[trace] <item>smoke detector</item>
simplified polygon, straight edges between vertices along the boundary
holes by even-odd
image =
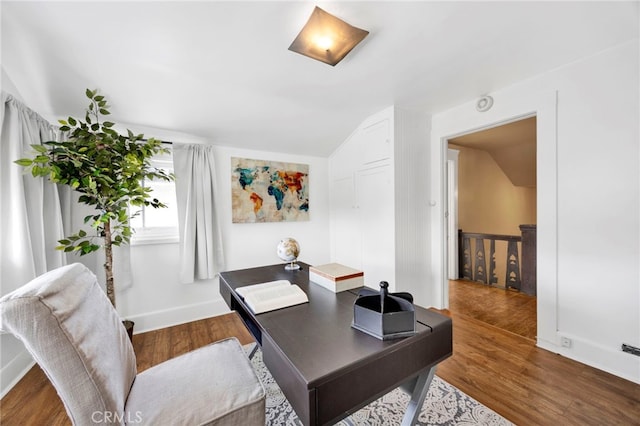
[[[493,99],[492,97],[487,95],[482,97],[477,101],[476,106],[477,111],[481,112],[485,112],[489,110],[492,107],[493,103]]]

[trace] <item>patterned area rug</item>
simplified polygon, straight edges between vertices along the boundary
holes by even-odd
[[[419,417],[419,425],[490,425],[494,426],[513,425],[509,421],[441,379],[435,376],[432,382]],[[398,388],[391,392],[338,423],[337,426],[394,425],[400,425],[407,405],[409,401],[409,396]],[[252,360],[253,366],[264,386],[266,391],[266,425],[275,425],[298,426],[302,424],[262,360],[262,352],[258,350]],[[252,345],[248,345],[244,347],[248,353]]]

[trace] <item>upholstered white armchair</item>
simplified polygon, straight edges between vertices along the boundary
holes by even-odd
[[[99,285],[93,273],[81,264],[76,263],[48,272],[0,299],[0,330],[10,332],[23,341],[27,349],[45,372],[61,397],[70,418],[75,425],[108,424],[188,425],[265,425],[265,392],[248,359],[237,339],[226,339],[169,360],[137,374],[133,348],[119,317]]]

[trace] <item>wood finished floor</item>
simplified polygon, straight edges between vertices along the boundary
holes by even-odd
[[[518,425],[640,425],[640,386],[620,378],[535,347],[533,339],[490,324],[491,316],[477,307],[481,304],[487,304],[495,309],[515,309],[500,306],[516,299],[499,290],[488,292],[486,288],[456,286],[456,282],[452,282],[450,292],[451,310],[442,312],[452,317],[454,328],[454,355],[439,365],[437,375]],[[237,336],[243,345],[253,340],[235,313],[220,316],[164,329],[135,335],[134,344],[139,371],[203,345],[230,336]],[[70,425],[56,392],[37,365],[0,401],[0,425]],[[468,312],[460,311],[461,307],[469,305],[469,298],[474,302]],[[481,297],[472,290],[484,292]]]
[[[512,290],[508,290],[465,280],[449,281],[449,299],[451,312],[464,314],[480,321],[514,333],[532,340],[536,340],[537,322],[537,303],[535,297]]]

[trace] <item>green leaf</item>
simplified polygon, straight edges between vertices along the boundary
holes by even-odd
[[[84,223],[88,223],[87,222],[92,219],[93,215],[87,215],[89,216],[85,216],[84,219]]]
[[[59,122],[59,123],[63,125],[67,125],[68,124],[66,120],[61,119],[57,121]]]
[[[115,125],[115,123],[107,121],[103,122],[103,127],[105,127],[109,128]]]
[[[93,244],[91,245],[84,246],[82,247],[82,251],[80,254],[81,256],[99,250],[101,247],[98,245]]]
[[[93,125],[92,123],[91,130],[95,131],[99,130],[100,126],[99,123],[94,123]]]
[[[85,93],[86,95],[89,99],[93,99],[93,98],[95,95],[95,91],[92,91],[87,88]]]
[[[86,232],[87,231],[81,230],[78,232],[78,236],[81,237],[85,237],[87,235]]]
[[[76,119],[72,118],[74,117],[70,117],[68,118],[68,122],[71,126],[75,126],[77,123]]]
[[[103,108],[100,108],[99,110],[100,114],[105,115],[109,115],[110,113],[107,109]]]
[[[31,147],[36,151],[40,153],[46,153],[48,150],[45,146],[37,144],[32,144]]]
[[[103,100],[104,98],[104,96],[100,95],[99,96],[95,96],[94,99],[95,101],[99,101],[98,102]]]
[[[23,167],[27,167],[32,165],[33,163],[34,162],[30,159],[25,158],[14,161],[13,162]]]
[[[60,132],[61,131],[65,132],[70,130],[70,127],[65,125],[66,126],[61,126],[60,128]]]

